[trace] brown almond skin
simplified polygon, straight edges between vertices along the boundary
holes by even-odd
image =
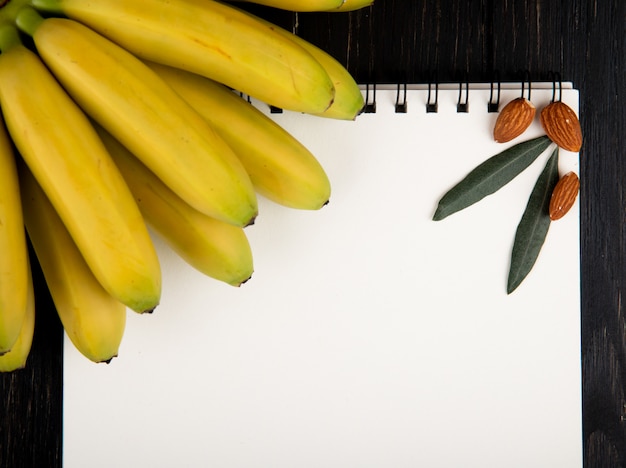
[[[576,173],[572,172],[569,172],[560,178],[555,187],[551,196],[549,207],[549,218],[554,221],[562,218],[571,208],[574,204],[578,194],[580,185],[579,179]]]
[[[555,101],[546,106],[542,111],[540,115],[541,124],[547,136],[560,147],[566,150],[574,152],[579,152],[582,146],[582,132],[579,120],[574,111],[567,105],[560,101]]]
[[[494,139],[496,142],[503,143],[510,141],[523,133],[529,127],[533,120],[536,112],[535,106],[527,99],[522,96],[507,103],[499,114],[494,127]]]

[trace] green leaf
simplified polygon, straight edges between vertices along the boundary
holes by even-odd
[[[546,165],[538,178],[529,198],[526,208],[517,228],[511,258],[507,288],[508,295],[517,288],[530,272],[537,259],[548,232],[550,224],[549,209],[550,198],[553,190],[558,180],[558,146],[553,152]]]
[[[544,135],[515,145],[488,159],[475,168],[462,180],[445,194],[441,199],[432,220],[438,221],[477,202],[500,189],[527,168],[551,143],[548,137]]]

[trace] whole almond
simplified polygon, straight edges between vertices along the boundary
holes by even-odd
[[[544,130],[549,138],[560,147],[566,150],[574,152],[580,151],[582,144],[582,133],[579,120],[574,111],[567,105],[560,101],[554,101],[548,105],[541,111],[540,120]]]
[[[552,193],[549,208],[549,216],[551,220],[557,220],[563,217],[571,208],[574,204],[579,191],[580,183],[578,176],[573,172],[569,172],[559,179]]]
[[[503,143],[510,141],[523,133],[529,127],[533,120],[536,112],[535,106],[526,98],[520,97],[509,102],[504,107],[499,114],[494,127],[494,139],[496,142]]]

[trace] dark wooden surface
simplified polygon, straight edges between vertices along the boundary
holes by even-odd
[[[581,154],[580,176],[582,300],[583,446],[585,467],[626,467],[626,448],[624,382],[626,375],[626,328],[621,294],[626,284],[626,233],[625,212],[626,138],[626,0],[378,0],[374,6],[357,12],[340,14],[295,14],[251,6],[247,8],[283,26],[296,29],[297,33],[328,51],[342,61],[360,82],[425,82],[435,75],[440,82],[489,81],[497,70],[502,81],[519,81],[527,72],[534,81],[550,79],[550,72],[559,72],[563,80],[572,81],[581,91],[580,113],[585,140]],[[36,338],[28,368],[13,374],[0,376],[0,467],[60,467],[62,463],[62,331],[44,285],[38,275],[38,309]]]

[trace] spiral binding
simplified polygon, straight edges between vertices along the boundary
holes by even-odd
[[[524,79],[522,80],[521,87],[521,97],[524,97],[525,89],[525,84],[524,86],[525,80],[528,84],[527,95],[527,100],[530,101],[531,99],[531,94],[532,84],[529,71],[525,70],[527,71],[524,71]]]
[[[553,82],[553,89],[552,102],[559,101],[559,103],[562,99],[562,84],[561,77],[560,73],[556,72],[552,72],[550,73],[552,84]],[[558,99],[556,99],[557,85],[557,81],[558,83],[558,90],[559,94]]]
[[[465,82],[461,81],[459,84],[459,95],[457,103],[457,113],[465,113],[469,112],[469,80],[466,76]],[[462,91],[465,89],[465,92]]]
[[[489,98],[487,104],[487,113],[498,113],[501,102],[502,82],[498,71],[494,71],[489,82]],[[439,112],[439,94],[440,84],[435,73],[431,73],[426,82],[427,90],[426,113],[435,113]],[[458,82],[458,99],[456,105],[457,113],[470,113],[470,82],[466,74],[463,79]],[[396,85],[396,98],[394,106],[396,113],[408,113],[408,93],[409,83],[399,81]],[[365,84],[365,103],[362,113],[376,113],[376,84]],[[533,85],[530,72],[525,70],[520,81],[520,95],[531,101]],[[549,72],[553,90],[552,101],[561,101],[562,85],[561,75],[556,72]]]
[[[428,82],[428,95],[426,107],[426,113],[438,113],[438,98],[439,84],[436,73],[432,73]]]
[[[283,112],[283,109],[280,108],[272,105],[269,106],[270,110],[270,113],[275,114],[279,114]]]
[[[501,84],[499,72],[495,71],[492,78],[490,86],[490,97],[487,105],[487,109],[488,113],[496,113],[499,111],[501,88]],[[495,87],[497,82],[497,88]]]
[[[397,93],[395,105],[395,113],[407,113],[408,109],[407,96],[407,86],[406,82],[401,84],[398,84],[397,89]]]
[[[376,84],[367,84],[366,86],[365,103],[362,112],[367,113],[376,113]],[[372,88],[370,94],[370,87]]]

